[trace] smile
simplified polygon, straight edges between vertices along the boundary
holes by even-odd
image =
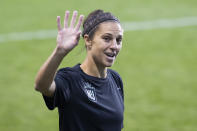
[[[116,54],[114,53],[105,53],[105,54],[107,57],[107,59],[112,60],[114,60],[116,56]]]
[[[117,55],[114,53],[105,53],[105,55],[109,56],[107,57],[113,57]]]

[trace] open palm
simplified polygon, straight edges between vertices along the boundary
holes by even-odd
[[[73,14],[70,24],[70,26],[68,26],[69,12],[70,11],[66,11],[65,13],[64,26],[62,29],[60,21],[60,16],[57,16],[58,35],[57,36],[57,48],[66,53],[67,52],[71,51],[78,43],[80,38],[81,31],[79,30],[84,17],[83,15],[80,15],[78,22],[75,27],[75,23],[77,18],[77,11],[74,11]]]

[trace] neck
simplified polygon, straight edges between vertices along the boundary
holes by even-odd
[[[80,66],[83,71],[84,72],[89,75],[92,76],[100,78],[106,78],[107,74],[107,67],[99,66],[101,65],[97,64],[96,63],[92,58],[86,57],[86,58],[82,64]]]

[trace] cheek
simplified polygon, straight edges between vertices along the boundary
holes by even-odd
[[[104,49],[103,48],[103,47],[99,45],[96,45],[92,46],[92,55],[94,55],[96,57],[101,57],[101,53],[102,54]],[[99,44],[99,43],[98,42],[98,44]]]
[[[118,45],[118,49],[117,47],[119,53],[120,49],[121,51],[122,45],[122,44]]]
[[[97,52],[101,52],[105,51],[108,47],[108,45],[104,43],[100,42],[102,43],[98,43],[94,48],[94,51]]]
[[[121,44],[119,47],[118,45],[117,52],[117,56],[121,50],[122,46]]]

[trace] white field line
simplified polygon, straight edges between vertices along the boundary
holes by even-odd
[[[128,31],[143,30],[157,29],[162,28],[173,28],[177,27],[192,26],[197,26],[197,17],[183,17],[185,18],[169,19],[161,19],[152,21],[136,22],[124,22],[123,25],[125,31]]]
[[[136,22],[123,22],[122,25],[124,30],[127,31],[145,30],[157,29],[162,28],[171,28],[189,26],[197,26],[197,17],[183,17],[185,18],[169,19],[162,19],[150,21]],[[0,34],[0,43],[6,42],[9,41],[28,40],[39,39],[42,39],[55,38],[57,34],[57,30],[38,30],[40,31],[30,32],[18,32],[6,34]]]

